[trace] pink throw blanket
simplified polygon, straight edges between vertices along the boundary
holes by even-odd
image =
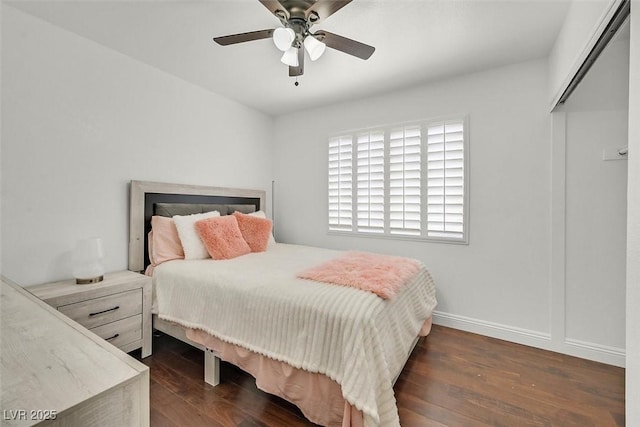
[[[361,252],[348,252],[343,255],[328,261],[322,264],[299,273],[297,277],[305,279],[352,287],[371,292],[384,299],[391,299],[398,293],[402,286],[408,282],[420,269],[420,265],[417,260],[401,257]]]

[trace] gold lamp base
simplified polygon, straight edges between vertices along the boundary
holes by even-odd
[[[97,283],[103,281],[103,275],[97,277],[85,279],[76,278],[76,284],[90,284]]]

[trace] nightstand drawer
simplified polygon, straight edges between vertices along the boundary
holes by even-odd
[[[97,327],[89,330],[117,347],[125,345],[141,339],[142,337],[142,315],[141,314],[120,320]]]
[[[57,307],[58,310],[89,329],[142,313],[142,289],[138,289],[129,291],[92,299],[68,305]]]

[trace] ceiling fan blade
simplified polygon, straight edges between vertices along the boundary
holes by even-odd
[[[303,75],[304,71],[304,49],[301,45],[298,49],[298,61],[299,65],[296,67],[289,66],[289,76],[291,77],[295,77]]]
[[[224,46],[256,40],[268,38],[272,37],[274,29],[267,30],[262,30],[231,35],[226,36],[216,37],[213,40],[220,45]]]
[[[329,47],[360,58],[364,60],[368,59],[374,52],[375,48],[360,42],[341,36],[323,30],[315,33],[314,36],[319,36],[318,39],[323,42]]]
[[[277,0],[259,0],[262,5],[266,7],[270,12],[280,19],[285,18],[283,19],[289,20],[289,14],[286,8]],[[282,14],[282,16],[279,15]]]
[[[314,12],[318,18],[309,22],[312,24],[317,24],[333,14],[351,2],[353,0],[317,0],[313,5],[308,8],[305,12],[306,19],[308,20]]]

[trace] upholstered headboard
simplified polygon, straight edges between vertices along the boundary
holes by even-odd
[[[139,181],[131,181],[130,190],[130,225],[129,248],[129,270],[140,272],[144,270],[149,263],[147,235],[151,228],[151,217],[155,214],[165,215],[194,213],[200,211],[213,210],[209,205],[218,205],[218,210],[222,210],[224,214],[239,210],[244,211],[265,210],[266,191],[260,190],[253,190],[163,183]]]

